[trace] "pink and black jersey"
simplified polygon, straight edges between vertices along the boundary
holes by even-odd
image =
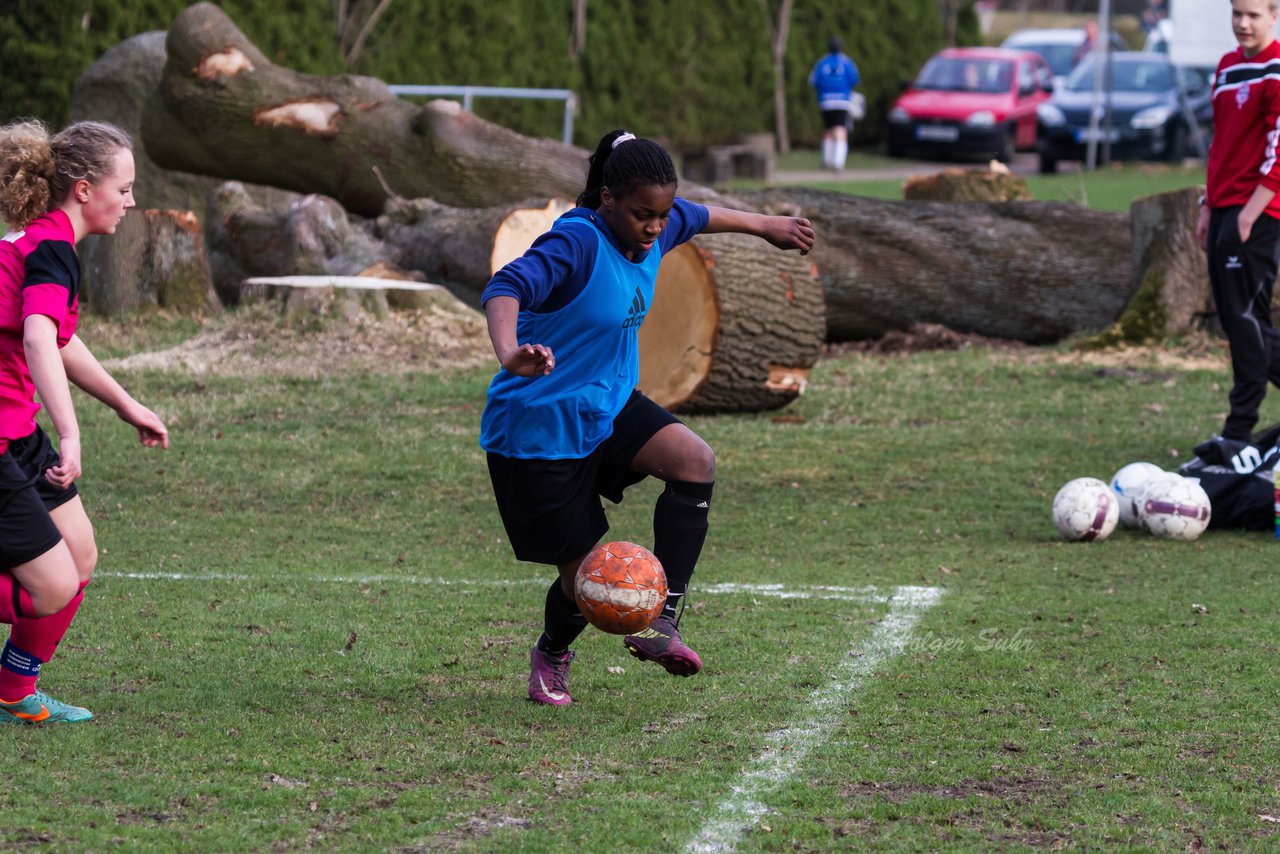
[[[1280,40],[1273,43],[1252,57],[1245,58],[1242,48],[1226,54],[1219,64],[1213,87],[1213,116],[1214,132],[1207,165],[1207,203],[1212,209],[1245,205],[1259,183],[1280,193],[1280,172],[1276,162],[1280,140]],[[1280,194],[1265,210],[1268,215],[1280,219]]]
[[[27,365],[23,343],[23,324],[28,315],[41,314],[50,317],[58,326],[57,342],[59,347],[65,346],[75,334],[78,319],[80,270],[74,247],[74,231],[67,215],[58,209],[33,221],[23,230],[9,233],[0,238],[0,452],[7,448],[9,441],[29,436],[36,428],[35,416],[41,406],[34,401],[36,390]]]

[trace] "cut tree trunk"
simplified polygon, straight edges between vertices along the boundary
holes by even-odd
[[[835,342],[874,338],[921,323],[936,323],[958,331],[1045,344],[1079,333],[1098,331],[1116,320],[1131,296],[1129,214],[1098,211],[1063,202],[955,203],[884,201],[815,190],[778,189],[734,194],[745,203],[770,212],[799,213],[813,221],[818,239],[811,257],[819,270],[826,299],[828,339]]]
[[[1195,234],[1200,209],[1196,201],[1203,188],[1188,188],[1136,199],[1131,205],[1133,284],[1136,292],[1116,324],[1104,334],[1104,343],[1147,343],[1196,330],[1217,329],[1216,309],[1209,284],[1205,255]]]
[[[355,75],[319,76],[304,74],[272,64],[216,5],[202,1],[177,15],[166,38],[167,59],[159,86],[144,108],[142,128],[148,154],[162,167],[332,196],[351,212],[370,217],[379,215],[388,197],[387,187],[405,198],[427,197],[454,206],[487,207],[529,198],[576,195],[585,183],[586,151],[547,139],[533,139],[480,119],[452,101],[432,101],[421,107],[396,97],[380,80]]]
[[[84,298],[87,308],[101,314],[127,313],[148,305],[160,307],[187,314],[198,314],[220,308],[205,255],[200,223],[191,211],[135,209],[127,213],[112,237],[98,236],[85,239],[78,252],[84,277]]]
[[[641,360],[640,388],[658,403],[680,412],[758,411],[780,408],[804,391],[808,373],[820,355],[825,329],[823,298],[817,274],[809,259],[792,252],[781,252],[759,239],[742,235],[723,234],[698,236],[663,258],[652,307],[639,333]]]
[[[373,234],[398,252],[393,261],[400,267],[421,272],[428,281],[444,285],[467,304],[480,308],[480,295],[491,275],[507,263],[523,254],[537,237],[549,230],[559,216],[573,207],[573,202],[566,198],[534,200],[488,208],[455,208],[426,199],[392,200],[374,224]]]

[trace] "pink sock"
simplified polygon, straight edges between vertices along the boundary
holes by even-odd
[[[29,595],[13,575],[7,572],[0,572],[0,623],[12,625],[15,621],[19,613],[31,613],[34,609]]]
[[[16,702],[34,692],[42,664],[51,659],[59,643],[68,629],[83,599],[85,581],[76,594],[60,611],[48,616],[35,618],[17,614],[9,639],[0,655],[0,701]],[[29,603],[29,599],[23,603],[25,608]]]

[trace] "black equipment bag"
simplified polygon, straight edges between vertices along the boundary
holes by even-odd
[[[1275,468],[1280,459],[1280,424],[1274,424],[1254,434],[1249,443],[1215,437],[1194,448],[1196,457],[1180,466],[1179,471],[1182,475],[1197,480],[1210,499],[1212,509],[1210,527],[1273,531],[1276,523]]]

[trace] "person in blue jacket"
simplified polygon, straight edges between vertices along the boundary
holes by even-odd
[[[833,36],[828,41],[828,53],[819,59],[810,74],[809,81],[816,93],[825,128],[822,143],[823,167],[843,171],[848,151],[848,134],[854,118],[861,118],[863,98],[853,91],[860,79],[858,69],[852,60],[842,52],[842,40]]]
[[[638,330],[653,300],[659,263],[666,254],[699,233],[734,232],[756,235],[778,247],[807,253],[816,237],[808,220],[703,206],[676,197],[677,177],[670,155],[658,144],[617,129],[605,135],[590,158],[586,187],[573,209],[562,216],[522,256],[495,273],[481,295],[490,336],[501,367],[490,384],[480,434],[501,518],[517,559],[557,566],[558,575],[546,594],[543,632],[532,649],[528,696],[535,702],[560,706],[571,702],[567,681],[572,643],[587,626],[572,593],[577,568],[609,528],[600,497],[620,503],[625,489],[651,475],[666,482],[654,511],[654,552],[665,569],[670,590],[664,611],[647,630],[623,638],[626,649],[636,658],[657,663],[673,675],[690,676],[702,669],[701,658],[682,640],[678,627],[683,598],[706,537],[716,458],[708,444],[674,416],[639,392]]]

